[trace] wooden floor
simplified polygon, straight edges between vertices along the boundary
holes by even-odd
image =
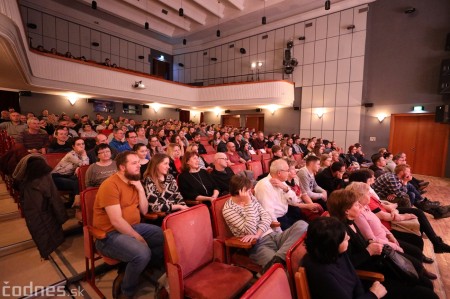
[[[434,283],[436,292],[441,299],[450,298],[450,276],[448,271],[450,271],[450,253],[436,254],[434,253],[432,244],[426,238],[425,243],[425,254],[435,260],[435,263],[425,266],[428,270],[438,275],[438,279]],[[424,196],[434,201],[440,201],[442,205],[450,205],[450,179],[446,178],[440,178],[417,175],[415,177],[431,182]],[[445,242],[450,245],[450,218],[439,219],[435,220],[430,214],[426,214],[438,236],[442,237]]]

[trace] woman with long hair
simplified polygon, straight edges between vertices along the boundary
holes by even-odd
[[[150,210],[154,212],[163,212],[170,213],[179,210],[186,209],[187,207],[180,192],[179,192],[176,180],[169,172],[169,157],[165,154],[157,154],[152,157],[144,174],[143,186],[149,203]]]
[[[181,161],[181,150],[179,145],[174,143],[170,143],[167,147],[167,156],[168,154],[170,160],[169,165],[170,166],[169,173],[176,178],[178,177],[179,173],[181,173],[182,162]]]
[[[141,143],[138,143],[133,146],[133,150],[138,156],[140,160],[139,159],[140,166],[141,164],[140,170],[142,179],[143,175],[147,168],[149,161],[148,156],[149,150],[145,144]]]

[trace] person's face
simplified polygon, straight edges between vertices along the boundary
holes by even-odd
[[[152,137],[150,140],[150,146],[155,147],[158,145],[158,141],[156,137]]]
[[[287,144],[290,145],[294,144],[293,143],[293,139],[291,138],[290,138],[287,140]]]
[[[359,217],[361,210],[361,203],[360,205],[359,201],[356,201],[346,212],[347,219],[352,220],[353,220]]]
[[[124,175],[127,179],[132,181],[136,181],[140,180],[140,170],[141,164],[140,166],[139,160],[140,160],[138,156],[134,154],[132,154],[127,156],[127,161],[124,168]]]
[[[194,156],[191,156],[187,162],[187,166],[188,165],[190,169],[197,170],[199,167],[199,159],[197,155],[192,155]]]
[[[287,154],[289,157],[292,156],[292,148],[289,148]]]
[[[173,150],[173,158],[176,159],[180,158],[181,154],[181,152],[180,147],[176,146],[175,146]]]
[[[107,161],[111,159],[111,150],[109,148],[106,148],[99,150],[97,155],[100,161]]]
[[[221,154],[217,159],[216,163],[222,167],[224,168],[227,167],[228,159],[226,155],[225,154]]]
[[[259,133],[258,136],[258,137],[261,141],[264,140],[264,134],[263,133]]]
[[[200,142],[200,135],[198,135],[193,138],[194,142]]]
[[[359,201],[361,205],[361,206],[365,206],[369,204],[370,200],[370,194],[368,190],[359,200]]]
[[[140,136],[144,136],[145,134],[145,129],[143,128],[139,128],[137,131],[137,135]]]
[[[332,156],[332,161],[336,162],[339,161],[339,153],[335,152],[337,153],[333,153]]]
[[[317,173],[319,171],[320,167],[320,161],[314,161],[310,163],[311,167],[311,170],[315,173]]]
[[[250,133],[249,132],[245,132],[244,134],[244,138],[247,139],[249,139],[250,135]]]
[[[137,134],[134,132],[130,132],[128,136],[127,141],[129,145],[133,145],[137,144]]]
[[[378,162],[378,166],[382,167],[386,166],[386,159],[385,161],[384,157],[381,157]]]
[[[350,238],[348,234],[346,232],[345,235],[344,239],[340,244],[338,248],[338,251],[340,254],[346,252],[348,248],[348,243],[350,242],[348,242]]]
[[[47,124],[45,120],[40,120],[39,123],[40,127],[45,128]]]
[[[183,138],[185,136],[185,132],[182,130],[181,130],[178,135],[181,137],[179,138]]]
[[[192,146],[191,149],[192,151],[198,153],[198,146]]]
[[[229,137],[229,135],[230,134],[226,133],[223,135],[223,139],[226,141],[228,141]]]
[[[148,150],[146,146],[141,146],[136,152],[140,159],[145,159],[146,156],[148,152]]]
[[[288,165],[286,164],[288,163],[283,163],[281,170],[278,171],[279,180],[282,181],[286,181],[288,178],[290,170]]]
[[[367,183],[370,187],[375,181],[375,176],[373,176],[367,180]]]
[[[404,158],[402,157],[401,157],[395,162],[397,162],[397,166],[398,165],[406,164],[406,162]]]
[[[35,130],[41,129],[40,128],[39,121],[37,120],[32,120],[28,125],[30,129]]]
[[[9,114],[10,120],[14,122],[18,122],[20,119],[20,114],[16,112],[11,113]]]
[[[282,157],[282,152],[283,151],[279,150],[275,152],[274,151],[273,155],[278,157]]]
[[[57,132],[56,137],[58,141],[64,142],[68,140],[68,131],[64,129],[61,129],[57,130]]]
[[[157,171],[159,175],[167,175],[169,168],[170,168],[169,163],[169,158],[164,158],[157,166]]]
[[[228,151],[233,152],[237,151],[236,150],[236,147],[234,143],[233,144],[229,143],[231,144],[228,144],[227,149],[228,147]]]
[[[24,115],[20,115],[20,120],[22,123],[26,123],[27,121],[27,117]]]
[[[100,135],[97,135],[97,140],[96,144],[98,145],[99,144],[108,144],[108,140],[106,136],[102,134],[98,134]]]
[[[323,163],[325,167],[327,167],[331,166],[332,161],[331,157],[329,158],[326,159],[326,161],[325,159]]]
[[[164,130],[160,130],[158,133],[159,138],[160,137],[163,137],[165,133],[164,134]]]
[[[34,114],[32,113],[27,113],[27,118],[35,117],[34,116]]]
[[[92,131],[92,127],[89,125],[85,125],[84,127],[84,131]]]
[[[84,152],[85,146],[84,140],[80,139],[82,140],[77,140],[73,146],[74,151],[78,153],[82,152],[83,150]]]
[[[124,131],[123,130],[119,130],[115,133],[114,134],[114,138],[119,141],[121,141],[123,139],[124,135]]]
[[[402,172],[400,172],[402,179],[410,178],[411,176],[411,170],[408,168],[407,168]]]
[[[289,168],[288,179],[292,180],[294,178],[297,176],[297,171],[295,167],[296,166],[290,166]]]

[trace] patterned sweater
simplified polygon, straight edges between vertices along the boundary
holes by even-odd
[[[150,210],[154,212],[172,212],[172,205],[176,204],[181,205],[186,205],[181,194],[178,189],[178,186],[176,181],[172,175],[168,174],[165,179],[164,184],[164,190],[162,193],[158,191],[156,186],[154,182],[148,177],[145,178],[143,184],[146,194],[149,205]]]

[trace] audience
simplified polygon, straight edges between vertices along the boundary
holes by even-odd
[[[221,153],[217,152],[214,157],[214,167],[212,173],[211,171],[211,176],[215,183],[219,191],[219,196],[221,196],[229,193],[229,184],[231,178],[234,174],[233,170],[229,167],[230,163],[225,153]],[[227,144],[232,144],[232,141]]]
[[[308,196],[315,202],[320,204],[325,211],[326,209],[327,191],[319,186],[316,181],[314,176],[317,174],[320,167],[320,159],[314,155],[310,155],[306,160],[306,165],[298,171],[298,175],[301,187]]]
[[[99,187],[103,181],[112,175],[117,172],[117,168],[116,163],[112,160],[112,156],[111,149],[108,144],[100,144],[94,147],[94,152],[96,153],[98,162],[91,164],[87,170],[85,176],[85,182],[86,188],[93,187]]]

